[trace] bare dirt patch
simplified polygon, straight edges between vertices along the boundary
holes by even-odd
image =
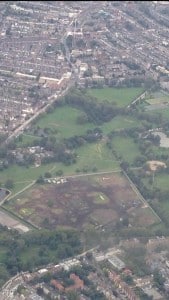
[[[167,167],[165,163],[160,161],[148,161],[147,163],[151,171],[155,171],[159,168],[166,168]]]
[[[95,226],[104,225],[111,223],[113,228],[119,221],[127,216],[130,218],[130,214],[132,214],[131,208],[138,210],[145,210],[142,206],[142,202],[133,190],[126,178],[121,175],[116,173],[117,174],[106,174],[103,176],[87,176],[76,178],[69,178],[67,182],[63,184],[48,184],[35,186],[24,192],[20,196],[20,201],[17,201],[17,198],[8,203],[9,208],[19,214],[22,212],[26,212],[24,218],[39,226],[47,228],[54,228],[62,226],[74,227],[79,229],[84,228],[87,224],[91,224]],[[132,218],[131,226],[137,226],[137,218]],[[149,225],[149,221],[145,219],[143,222],[143,226]],[[22,197],[28,199],[28,202],[22,201]],[[156,222],[155,216],[153,221]]]
[[[23,233],[24,232],[30,231],[29,230],[29,228],[21,223],[17,220],[16,220],[8,215],[7,213],[0,211],[0,224],[4,225],[2,226],[7,226],[8,228],[12,228],[18,230]]]
[[[136,222],[137,219],[137,222],[138,226],[143,226],[146,222],[147,226],[148,226],[153,224],[154,222],[154,216],[152,212],[150,211],[149,207],[142,207],[142,209],[134,209],[134,211],[132,213]]]

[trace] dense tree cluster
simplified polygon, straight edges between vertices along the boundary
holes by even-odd
[[[6,280],[6,277],[10,275],[14,275],[18,272],[27,270],[31,270],[36,267],[45,265],[51,262],[57,263],[61,259],[76,255],[81,251],[81,246],[80,237],[78,232],[74,230],[56,230],[52,231],[46,230],[32,231],[21,236],[18,232],[14,231],[9,231],[8,229],[1,226],[0,229],[0,245],[6,248],[6,253],[4,257],[3,264],[3,270],[5,267],[4,276]],[[6,234],[2,233],[6,231]]]
[[[65,103],[80,109],[84,111],[87,117],[87,121],[93,123],[97,125],[101,125],[105,122],[109,122],[112,119],[118,114],[122,113],[123,109],[118,107],[114,104],[106,102],[104,103],[97,103],[90,97],[86,95],[84,95],[78,90],[72,90],[70,93],[65,96]]]

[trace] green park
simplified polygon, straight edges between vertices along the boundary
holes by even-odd
[[[43,149],[44,156],[38,164],[33,160],[32,155],[25,155],[23,160],[19,163],[13,158],[11,164],[2,164],[0,170],[0,182],[2,188],[7,188],[12,192],[2,206],[3,209],[28,225],[35,224],[43,230],[50,230],[55,225],[57,229],[72,230],[78,227],[87,234],[89,226],[96,235],[96,226],[107,226],[107,232],[121,236],[155,235],[157,231],[164,235],[168,235],[169,198],[168,200],[169,149],[160,147],[160,139],[149,132],[154,128],[161,127],[166,134],[169,130],[169,124],[167,120],[167,110],[161,109],[157,110],[153,108],[154,103],[158,103],[157,98],[162,99],[161,94],[148,97],[131,106],[132,102],[144,92],[144,88],[104,88],[102,89],[90,89],[83,91],[79,89],[72,89],[63,97],[56,101],[46,113],[40,116],[16,139],[9,144],[10,151],[22,153],[26,150],[33,147]],[[34,243],[32,248],[27,247],[27,239],[23,246],[24,251],[20,248],[21,269],[32,268],[31,260],[35,260],[37,265],[51,261],[56,262],[61,256],[62,247],[58,249],[55,256],[52,246],[47,247],[48,260],[39,261],[40,250],[38,245]],[[123,217],[118,205],[124,206],[130,199],[141,201],[134,210],[135,218],[129,213],[122,224],[117,223],[119,216]],[[149,161],[163,162],[167,168],[158,168],[153,171],[147,167]],[[0,260],[3,264],[9,257],[10,253],[6,254],[6,247],[2,246],[0,250]],[[1,149],[2,162],[11,159],[11,154],[7,153],[5,158],[5,150]],[[4,269],[4,274],[8,276],[16,271],[10,268]],[[68,185],[60,185],[60,178],[68,178]],[[90,246],[94,240],[90,235],[86,238]],[[56,224],[50,224],[50,220],[61,220]],[[85,218],[76,218],[85,211]],[[71,252],[78,252],[80,248],[72,249]],[[64,253],[66,258],[69,254],[65,248]],[[32,235],[34,231],[30,230],[30,239],[33,239]],[[152,110],[148,111],[145,107],[152,106]],[[68,201],[66,209],[61,206]],[[154,96],[155,101],[147,101]],[[54,157],[48,157],[50,153],[54,153]],[[130,222],[132,228],[126,227]],[[18,243],[22,243],[17,235]],[[51,183],[45,183],[47,178]],[[73,194],[69,194],[72,189]],[[65,219],[65,214],[69,214]],[[167,103],[165,94],[165,103]]]

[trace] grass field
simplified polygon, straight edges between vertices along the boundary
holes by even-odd
[[[91,123],[80,125],[76,122],[77,118],[81,113],[81,111],[77,109],[66,106],[62,107],[56,108],[54,112],[50,114],[48,114],[42,117],[36,124],[36,126],[40,126],[42,128],[48,127],[51,128],[57,128],[58,132],[57,137],[62,137],[67,138],[74,135],[80,135],[86,132],[86,130],[95,128],[96,127],[100,127],[103,131],[105,134],[114,129],[129,128],[134,127],[138,125],[138,121],[134,118],[128,117],[124,119],[122,116],[118,116],[114,118],[109,122],[104,123],[102,126],[98,126]],[[33,137],[24,135],[24,142],[30,141],[34,139]]]
[[[86,166],[87,166],[90,171],[91,171],[93,167],[97,167],[98,172],[99,171],[110,171],[115,169],[119,169],[119,163],[110,151],[106,148],[105,143],[101,142],[102,143],[92,144],[88,144],[80,148],[77,152],[79,157],[78,158],[78,163],[75,167],[80,169]]]
[[[92,129],[96,127],[100,127],[105,135],[108,133],[112,130],[116,130],[124,128],[129,128],[137,126],[141,123],[139,121],[134,118],[130,117],[126,117],[125,120],[122,116],[118,116],[114,118],[109,122],[104,123],[102,126],[98,126],[94,124],[90,123],[80,125],[76,123],[77,118],[81,113],[81,111],[67,106],[63,106],[65,107],[57,108],[52,114],[48,114],[43,117],[36,124],[36,126],[40,126],[42,128],[46,127],[53,128],[57,128],[58,132],[57,137],[62,138],[66,138],[70,137],[74,135],[81,135],[85,133],[88,129]],[[31,141],[31,137],[33,141],[33,137],[26,136],[24,138],[24,142],[26,137],[28,140],[26,141]]]
[[[162,96],[164,97],[154,98],[146,99],[146,103],[147,101],[150,105],[155,104],[159,104],[165,102],[169,102],[169,96]]]
[[[82,169],[87,168],[90,173],[94,167],[99,171],[110,171],[119,168],[119,164],[113,156],[111,152],[105,147],[105,141],[98,144],[87,144],[77,150],[77,163],[70,166],[65,166],[60,163],[49,164],[35,168],[28,168],[16,166],[13,166],[8,169],[1,172],[0,175],[0,182],[4,183],[8,179],[12,179],[17,183],[14,188],[13,193],[18,192],[20,181],[27,181],[36,180],[39,176],[52,169],[53,176],[57,170],[63,169],[64,175],[69,175],[76,174],[77,169],[82,172]],[[67,106],[65,106],[56,108],[52,113],[44,114],[33,126],[35,129],[38,125],[41,128],[48,128],[58,131],[55,134],[57,138],[67,138],[76,135],[83,135],[89,128],[90,130],[98,126],[90,123],[81,125],[77,124],[77,117],[82,113],[80,110]],[[138,126],[138,121],[130,116],[125,118],[118,116],[99,127],[103,130],[103,134],[107,134],[113,130],[119,130],[123,128],[129,128]],[[109,96],[109,100],[111,99],[111,95],[110,91],[113,92],[117,99],[122,99],[125,94],[128,102],[132,98],[141,93],[142,89],[107,89]],[[27,134],[22,134],[22,141],[17,144],[19,146],[23,146],[34,141],[38,137]],[[103,92],[106,89],[98,90]],[[124,144],[123,142],[122,148],[124,148]],[[129,156],[133,156],[131,152]]]
[[[152,153],[154,153],[156,155],[165,155],[169,154],[169,148],[165,148],[158,146],[152,146]]]
[[[29,145],[34,141],[38,139],[40,140],[40,137],[36,136],[32,136],[27,134],[23,134],[21,135],[22,139],[20,142],[18,139],[17,143],[17,147],[27,147],[25,146]]]
[[[93,172],[93,168],[96,167],[98,171],[110,171],[115,169],[119,169],[119,163],[113,156],[110,151],[106,147],[104,142],[93,144],[87,144],[80,148],[76,151],[78,156],[77,159],[77,163],[69,166],[66,166],[61,163],[53,163],[42,165],[39,167],[30,167],[28,168],[15,165],[8,168],[0,172],[0,181],[3,185],[7,179],[12,179],[14,182],[14,187],[12,190],[12,194],[17,192],[26,186],[32,181],[37,179],[40,175],[44,175],[45,172],[49,172],[54,176],[57,171],[61,169],[65,175],[69,175],[76,174],[76,170],[78,169],[82,172],[83,167],[87,167],[88,172]]]
[[[93,96],[95,97],[101,102],[105,100],[109,101],[110,102],[116,102],[118,106],[123,107],[127,106],[129,104],[142,93],[144,92],[144,89],[142,88],[104,88],[102,89],[92,89],[88,90],[88,93]]]
[[[36,126],[40,126],[38,127],[43,128],[47,127],[53,129],[57,129],[58,131],[57,137],[60,138],[67,138],[76,135],[80,135],[86,132],[86,130],[91,129],[97,127],[92,124],[86,123],[88,124],[79,125],[76,123],[77,117],[83,112],[79,110],[78,109],[67,106],[63,106],[65,107],[60,107],[55,109],[52,113],[47,114],[41,118],[36,122]]]
[[[121,155],[124,160],[132,164],[137,156],[139,156],[140,152],[139,151],[138,145],[134,143],[133,139],[129,137],[125,137],[117,136],[119,137],[114,137],[112,143],[113,147],[119,155]]]
[[[165,93],[164,93],[161,91],[156,91],[158,92],[153,92],[146,95],[146,99],[145,99],[147,103],[151,105],[152,104],[159,104],[165,102],[169,102],[169,94]]]
[[[154,180],[154,186],[161,189],[162,191],[166,191],[164,190],[168,191],[169,189],[169,174],[155,173]],[[149,179],[148,178],[144,178],[146,179],[143,179],[143,181],[146,185],[146,186],[150,187],[149,182],[148,184]]]
[[[131,117],[127,117],[125,118],[121,116],[117,116],[110,121],[111,122],[104,123],[101,127],[102,130],[104,134],[107,134],[113,130],[117,130],[130,128],[139,126],[141,123],[141,121]]]
[[[10,197],[17,193],[28,186],[30,183],[31,185],[32,179],[31,181],[19,182],[20,183],[16,182],[15,182],[14,186],[11,191],[12,192],[10,196]]]
[[[15,183],[16,182],[19,182],[35,180],[41,175],[45,172],[50,170],[53,168],[53,164],[51,163],[52,164],[43,165],[39,167],[33,167],[25,168],[27,167],[22,167],[15,165],[5,170],[0,172],[0,182],[4,182],[8,179],[13,179]]]
[[[149,114],[159,114],[165,119],[166,119],[167,122],[169,118],[169,107],[165,107],[165,108],[152,111],[149,111]]]
[[[94,129],[95,127],[99,127],[103,132],[103,134],[107,134],[113,130],[120,130],[120,129],[136,127],[140,124],[141,124],[141,121],[137,120],[133,117],[126,117],[125,119],[121,116],[117,116],[114,118],[109,122],[104,123],[102,126],[98,126],[91,123],[80,125],[76,123],[77,116],[81,113],[77,109],[77,115],[72,116],[71,118],[71,122],[70,123],[61,121],[57,121],[58,126],[56,127],[58,131],[58,132],[55,137],[62,138],[66,138],[70,137],[74,135],[79,135],[83,134],[89,129]],[[22,134],[22,141],[16,143],[18,147],[24,147],[28,145],[34,141],[35,140],[40,139],[40,137],[36,136],[32,136],[28,134]],[[43,128],[46,127],[51,128],[55,128],[54,123],[52,124],[47,121],[49,121],[49,117],[50,115],[44,117],[40,120],[38,122],[35,126],[39,126]],[[57,119],[57,115],[59,115],[66,111],[67,111],[67,107],[61,107],[63,108],[59,108],[53,113]]]

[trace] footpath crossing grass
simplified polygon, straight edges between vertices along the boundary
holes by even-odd
[[[99,172],[104,171],[109,171],[117,169],[119,169],[119,163],[113,155],[110,150],[107,149],[104,143],[100,142],[101,143],[93,144],[89,144],[82,147],[78,149],[77,154],[78,152],[78,164],[76,165],[76,169],[78,168],[80,169],[86,166],[91,171],[93,167],[96,167]]]
[[[89,89],[88,91],[89,95],[91,95],[97,98],[99,102],[106,100],[110,102],[116,102],[118,106],[123,107],[127,106],[129,104],[142,93],[144,92],[144,89],[142,88],[103,88],[99,89]]]

